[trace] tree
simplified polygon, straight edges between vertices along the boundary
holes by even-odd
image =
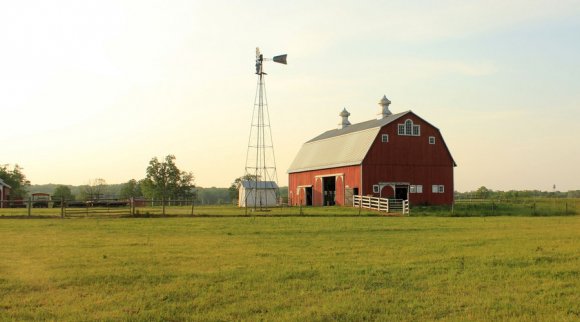
[[[90,183],[81,187],[81,195],[82,199],[87,200],[98,200],[104,197],[104,195],[107,189],[107,184],[105,180],[101,178],[98,178],[88,182]]]
[[[162,202],[162,212],[165,216],[165,203],[168,198],[184,198],[193,196],[194,180],[193,173],[182,171],[176,167],[174,155],[167,155],[162,163],[155,157],[151,159],[146,171],[146,177],[143,181],[143,190],[152,197],[157,198],[161,198]]]
[[[17,164],[15,164],[11,171],[8,164],[3,164],[5,165],[0,165],[0,178],[7,184],[11,186],[11,199],[22,199],[26,197],[27,193],[27,189],[30,185],[30,181],[26,179],[26,177],[22,171],[23,169]]]
[[[123,184],[120,190],[119,197],[123,199],[126,199],[143,196],[143,194],[141,190],[141,184],[134,179],[130,179],[127,183]]]
[[[488,189],[484,186],[481,186],[481,187],[477,189],[476,193],[479,198],[487,199],[490,195],[492,191]]]
[[[75,197],[72,193],[70,187],[69,187],[65,185],[58,185],[54,190],[52,194],[53,201],[54,200],[62,200],[60,199],[69,200],[73,200],[76,198]]]

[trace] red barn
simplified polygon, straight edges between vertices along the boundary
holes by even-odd
[[[350,125],[348,118],[349,114],[345,109],[339,114],[342,118],[339,128],[325,132],[307,142],[302,146],[289,169],[289,203],[293,205],[352,205],[352,195],[372,195],[378,197],[409,200],[410,204],[429,204],[434,205],[453,204],[454,182],[453,171],[456,164],[439,130],[434,126],[411,111],[393,114],[389,110],[390,101],[385,97],[379,102],[380,108],[377,119]]]

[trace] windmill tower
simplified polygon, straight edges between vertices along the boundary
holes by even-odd
[[[239,192],[239,206],[246,207],[253,207],[254,209],[275,206],[278,194],[277,177],[274,150],[266,92],[265,81],[265,73],[263,67],[264,61],[273,61],[278,63],[287,64],[287,55],[281,55],[273,57],[272,59],[264,58],[259,49],[260,48],[256,48],[256,75],[258,75],[257,87],[256,91],[246,158],[245,173]]]

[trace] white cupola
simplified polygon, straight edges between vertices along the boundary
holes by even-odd
[[[382,119],[390,115],[392,115],[391,111],[389,110],[389,106],[391,103],[391,101],[386,98],[386,96],[385,94],[381,100],[380,100],[378,104],[380,105],[379,113],[377,115],[377,119]]]
[[[350,115],[350,113],[344,108],[342,112],[339,115],[342,119],[341,123],[338,124],[338,129],[343,129],[350,125],[352,125],[351,124],[348,119],[348,118]]]

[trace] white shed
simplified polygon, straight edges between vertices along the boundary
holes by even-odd
[[[278,185],[273,181],[263,181],[259,182],[253,181],[243,180],[240,186],[238,200],[238,207],[272,207],[277,205],[277,195]]]

